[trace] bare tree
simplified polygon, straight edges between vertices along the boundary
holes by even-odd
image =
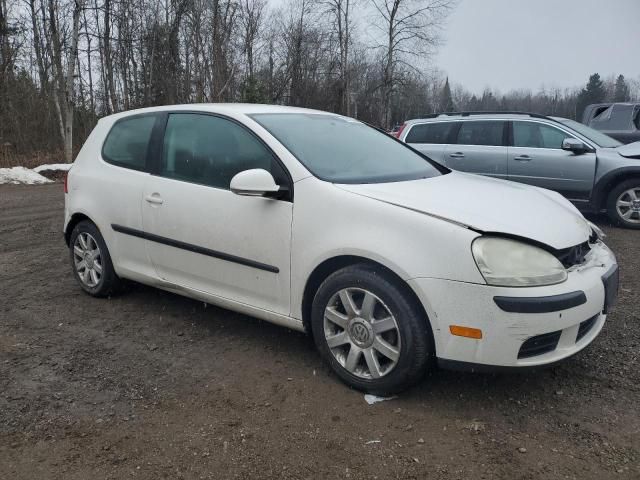
[[[60,5],[56,0],[48,0],[47,13],[42,8],[42,14],[48,22],[45,47],[51,59],[53,78],[53,84],[51,90],[58,120],[60,135],[63,140],[65,160],[71,163],[73,159],[74,79],[78,46],[80,19],[84,6],[84,0],[74,0],[71,15],[71,27],[69,32],[65,25],[61,25],[60,20],[64,21],[64,14],[61,10]],[[64,51],[65,44],[68,44],[68,52]]]
[[[231,0],[213,0],[211,50],[213,60],[210,71],[211,85],[211,98],[217,101],[223,101],[229,97],[229,89],[235,68],[231,60],[232,55],[229,49],[232,32],[236,22],[237,4]]]
[[[349,55],[352,38],[351,34],[353,21],[351,15],[353,6],[356,0],[327,0],[323,2],[327,8],[332,20],[333,31],[337,38],[339,74],[339,80],[340,112],[350,116],[350,80],[349,63],[350,59]]]
[[[630,98],[634,101],[640,101],[640,77],[639,75],[637,79],[631,79],[629,80],[629,84]]]
[[[325,42],[329,34],[320,28],[317,16],[317,4],[309,0],[291,0],[276,17],[279,19],[278,50],[282,73],[282,84],[286,86],[286,93],[282,98],[286,103],[299,106],[306,105],[313,106],[319,82],[318,77],[322,76],[326,79],[327,68]]]
[[[413,68],[409,59],[429,55],[439,39],[440,28],[445,17],[454,4],[453,0],[370,0],[377,12],[375,26],[380,30],[384,38],[377,46],[382,52],[383,69],[382,80],[384,111],[382,122],[386,127],[391,127],[392,115],[392,97],[401,67]]]
[[[6,0],[0,0],[0,91],[4,91],[3,87],[9,74],[15,62],[15,57],[17,53],[17,49],[12,43],[11,39],[12,29],[9,25],[7,18],[7,9]]]
[[[112,4],[111,0],[105,0],[102,7],[103,15],[103,20],[102,37],[100,40],[100,46],[101,58],[103,63],[104,77],[106,85],[105,94],[105,102],[106,112],[109,113],[117,109],[114,76],[113,61],[111,47],[112,38],[111,37],[111,30],[112,24],[111,20],[112,8]]]
[[[429,66],[427,60],[436,47],[443,22],[454,0],[313,0],[286,0],[275,7],[275,0],[23,0],[0,0],[0,135],[3,143],[15,144],[21,152],[53,151],[71,161],[71,152],[79,147],[99,116],[131,108],[170,103],[220,101],[259,101],[310,107],[347,114],[381,126],[439,110],[453,103],[458,110],[495,109],[525,110],[574,118],[579,89],[546,88],[536,92],[524,90],[502,93],[495,91],[469,92],[450,78],[451,97],[445,93],[446,75]],[[640,80],[626,78],[632,98],[640,97]],[[357,19],[369,14],[374,29],[365,32]],[[612,91],[615,77],[606,82]]]
[[[240,14],[239,21],[241,29],[242,41],[242,50],[246,59],[247,75],[250,79],[254,76],[255,60],[254,55],[261,31],[264,12],[267,3],[263,0],[241,0],[240,5]]]

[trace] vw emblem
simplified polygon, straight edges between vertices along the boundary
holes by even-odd
[[[355,342],[359,344],[366,344],[369,340],[370,334],[369,336],[369,331],[366,326],[359,322],[355,322],[357,323],[353,323],[350,329],[350,335]]]

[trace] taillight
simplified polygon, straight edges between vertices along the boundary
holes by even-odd
[[[402,123],[395,135],[395,137],[399,139],[402,132],[406,125],[406,123]]]
[[[64,176],[64,193],[67,194],[68,192],[68,171]]]

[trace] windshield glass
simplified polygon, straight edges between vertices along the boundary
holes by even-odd
[[[276,113],[274,114],[255,114],[250,116],[265,128],[275,137],[313,174],[320,179],[335,183],[376,183],[400,181],[434,177],[448,171],[446,168],[438,166],[392,138],[386,134],[355,120],[331,115],[299,113]]]
[[[576,121],[564,118],[556,118],[556,119],[579,133],[600,147],[605,148],[614,148],[622,145],[622,143],[603,133]]]

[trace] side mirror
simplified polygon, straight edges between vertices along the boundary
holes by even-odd
[[[280,188],[276,183],[272,175],[267,171],[263,169],[250,169],[238,173],[231,179],[230,188],[233,193],[246,196],[263,196],[279,192]]]
[[[573,138],[565,138],[562,143],[561,148],[566,151],[570,151],[577,155],[583,154],[590,151],[590,148],[581,141]]]

